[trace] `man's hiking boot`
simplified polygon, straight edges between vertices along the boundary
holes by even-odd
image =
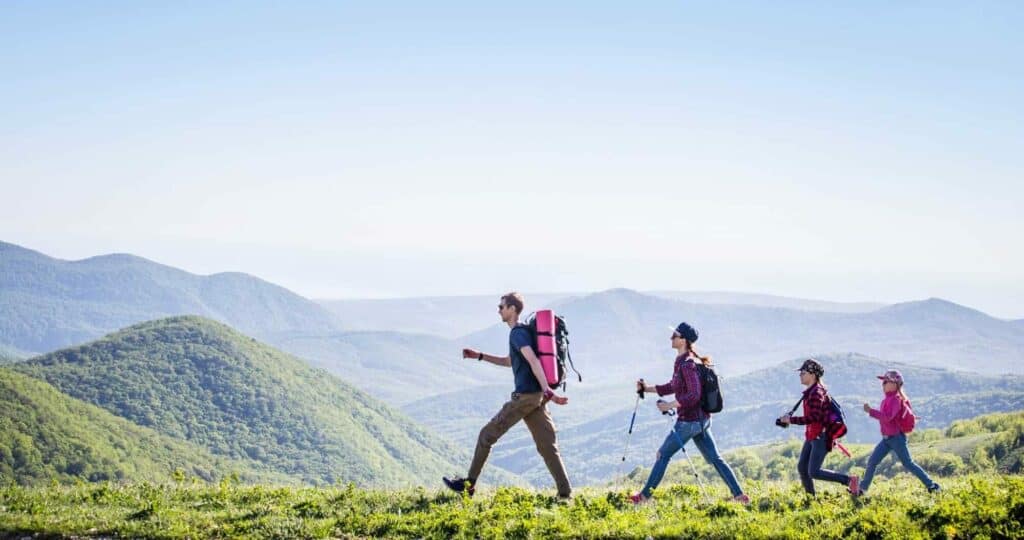
[[[472,497],[475,492],[475,486],[473,481],[465,478],[453,478],[443,477],[443,481],[448,488],[458,493],[465,493]]]
[[[859,477],[855,475],[849,475],[849,492],[855,497],[859,496],[861,492],[859,485]]]
[[[634,505],[638,505],[643,504],[649,501],[649,498],[645,496],[641,493],[637,493],[630,496],[630,500]]]
[[[941,486],[937,483],[933,483],[932,485],[927,488],[928,492],[931,493],[941,492],[942,490]]]
[[[749,505],[751,501],[749,497],[745,494],[741,494],[736,496],[731,499],[732,501],[737,502],[745,506]]]

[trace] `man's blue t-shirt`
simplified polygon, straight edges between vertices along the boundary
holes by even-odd
[[[509,339],[511,366],[513,370],[515,383],[515,392],[522,393],[536,393],[542,391],[539,383],[533,373],[529,363],[522,354],[520,349],[523,347],[532,346],[532,340],[528,329],[523,325],[517,325],[511,329]]]

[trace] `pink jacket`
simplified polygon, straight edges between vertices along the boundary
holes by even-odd
[[[899,419],[904,410],[904,406],[902,400],[897,391],[886,393],[886,395],[880,405],[880,409],[872,409],[868,412],[870,416],[879,420],[882,436],[888,436],[898,435],[902,432],[899,426]]]

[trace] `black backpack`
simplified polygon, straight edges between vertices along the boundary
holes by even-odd
[[[696,366],[701,383],[701,409],[707,413],[719,413],[723,408],[723,395],[720,388],[717,375],[713,369],[697,362]]]
[[[579,382],[582,382],[582,377],[575,367],[573,363],[569,349],[568,331],[563,317],[555,314],[555,336],[558,378],[558,382],[549,386],[553,389],[561,386],[564,391],[566,384],[565,377],[567,361],[573,371],[577,374]],[[523,326],[527,328],[531,338],[531,346],[537,354],[537,335],[538,335],[535,316],[531,314],[527,321]]]

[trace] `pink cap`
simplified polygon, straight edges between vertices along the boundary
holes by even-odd
[[[892,382],[902,386],[903,382],[903,378],[901,374],[898,370],[890,370],[881,375],[877,376],[878,379],[888,382]]]

